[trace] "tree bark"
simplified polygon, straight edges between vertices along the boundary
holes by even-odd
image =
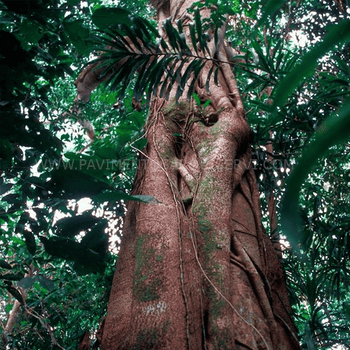
[[[151,100],[151,113],[146,127],[147,145],[141,153],[141,160],[134,183],[133,194],[145,194],[153,196],[158,200],[158,204],[129,203],[117,265],[112,287],[102,341],[102,349],[255,349],[299,349],[282,269],[273,247],[262,226],[257,185],[254,172],[251,166],[250,129],[245,119],[243,106],[232,70],[228,63],[221,63],[217,85],[210,79],[210,95],[204,90],[210,62],[203,69],[196,86],[196,93],[203,102],[210,99],[210,105],[203,112],[191,101],[182,100],[177,104],[170,98],[168,102],[156,96]],[[152,2],[157,9],[159,22],[172,15],[173,20],[182,17],[185,29],[189,20],[186,16],[186,9],[192,5],[193,0]],[[222,36],[217,57],[223,62],[229,62]],[[209,9],[202,9],[201,16],[210,16]]]
[[[13,327],[14,327],[17,316],[20,310],[20,306],[21,304],[18,300],[14,300],[14,303],[9,315],[6,325],[3,331],[2,337],[2,341],[5,346],[8,342],[8,338],[7,340],[8,335],[12,333]]]

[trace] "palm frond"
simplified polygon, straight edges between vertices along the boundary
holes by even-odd
[[[148,98],[153,94],[157,93],[162,97],[169,98],[173,86],[177,83],[176,99],[180,98],[185,90],[185,85],[189,82],[187,98],[192,96],[196,82],[201,71],[208,61],[212,64],[208,74],[207,80],[209,80],[214,72],[215,79],[217,82],[218,66],[219,61],[211,55],[208,47],[209,35],[204,29],[203,22],[199,10],[195,10],[194,23],[189,23],[189,39],[185,36],[183,23],[179,20],[175,27],[169,18],[165,21],[163,30],[168,40],[163,39],[151,23],[142,18],[129,15],[130,25],[123,23],[111,25],[96,32],[94,39],[100,56],[89,63],[100,62],[100,66],[104,68],[101,74],[108,77],[106,81],[110,86],[112,90],[119,90],[122,95],[129,85],[133,86],[134,96],[139,99],[146,94]],[[213,23],[212,28],[216,34],[218,29]],[[215,55],[217,40],[215,40],[213,51]],[[205,86],[209,92],[209,82]]]

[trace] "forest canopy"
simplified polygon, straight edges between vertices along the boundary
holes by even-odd
[[[98,330],[106,310],[126,212],[125,203],[130,200],[154,205],[158,199],[146,195],[133,197],[130,193],[136,171],[141,165],[140,155],[147,143],[144,127],[148,117],[149,97],[157,87],[165,96],[174,82],[193,85],[203,62],[190,56],[181,35],[181,24],[165,23],[164,30],[170,39],[168,44],[161,42],[156,25],[156,13],[147,1],[59,0],[0,0],[0,7],[0,212],[0,303],[1,341],[7,349],[79,349],[98,348],[100,340]],[[188,10],[193,18],[193,39],[200,43],[199,49],[206,50],[206,34],[210,24],[220,28],[228,13],[226,39],[232,48],[231,65],[237,80],[247,120],[252,131],[253,166],[259,185],[263,224],[271,239],[279,244],[295,321],[303,349],[349,349],[350,203],[350,121],[350,10],[347,0],[235,1],[205,0]],[[74,82],[90,62],[101,62],[105,62],[105,83],[95,88],[86,104],[75,102],[77,92]],[[142,75],[150,60],[134,50],[138,44],[148,45],[149,52],[163,46],[152,71]],[[185,59],[192,64],[187,76],[178,77],[169,67],[170,62],[180,63]],[[207,106],[190,88],[188,98],[193,98],[199,110],[204,111]],[[199,11],[203,6],[216,7],[210,19],[202,19]],[[127,61],[119,71],[110,74],[110,62],[122,62]],[[125,40],[120,28],[127,32],[133,46]],[[161,75],[168,68],[169,79],[164,82]],[[216,75],[214,61],[211,75]]]

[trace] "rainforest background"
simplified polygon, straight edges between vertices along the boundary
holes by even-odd
[[[100,85],[94,90],[88,103],[83,106],[75,103],[76,89],[74,82],[88,62],[98,57],[108,25],[121,24],[130,14],[145,19],[156,29],[156,11],[147,1],[57,0],[19,1],[1,0],[0,5],[0,135],[0,305],[1,341],[6,349],[86,349],[99,347],[100,337],[98,330],[105,315],[126,212],[126,200],[138,200],[151,207],[156,199],[146,195],[133,198],[130,194],[136,170],[142,166],[140,152],[147,144],[144,128],[148,113],[147,90],[135,100],[135,79],[131,72],[128,84]],[[233,1],[205,1],[206,6],[219,6],[218,16],[212,21],[220,21],[220,14],[230,14],[225,39],[236,52],[231,64],[243,102],[246,117],[252,132],[253,169],[259,184],[262,220],[267,233],[280,245],[287,286],[302,349],[349,349],[350,296],[349,291],[350,213],[350,146],[349,142],[350,124],[349,5],[347,0],[297,1]],[[204,103],[194,92],[191,97],[199,108]],[[137,34],[137,20],[130,28]],[[195,2],[192,13],[203,5]],[[80,168],[70,167],[78,162]]]

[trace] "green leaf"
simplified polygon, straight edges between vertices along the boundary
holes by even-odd
[[[112,192],[108,192],[102,193],[93,197],[93,200],[99,203],[108,202],[117,202],[121,200],[126,200],[137,201],[145,203],[159,203],[156,198],[152,197],[153,196],[141,195],[130,195],[123,192],[118,192],[114,191]]]
[[[335,55],[334,54],[333,58],[338,64],[338,66],[342,72],[346,74],[349,78],[350,74],[350,68],[348,67],[347,60],[343,60],[339,57]]]
[[[8,274],[0,275],[0,279],[2,279],[12,281],[18,281],[22,279],[23,277],[23,273],[19,273],[15,274]]]
[[[5,311],[7,314],[10,313],[13,307],[13,304],[7,304],[5,307]]]
[[[58,220],[55,226],[57,227],[55,234],[62,237],[66,237],[71,238],[77,235],[82,231],[84,231],[94,226],[101,219],[94,216],[89,212],[78,215],[71,217],[66,217]]]
[[[21,293],[10,284],[8,284],[7,283],[6,288],[10,294],[11,293],[22,305],[24,303]]]
[[[218,77],[219,71],[219,67],[218,65],[215,69],[214,76],[214,82],[217,86],[218,84]]]
[[[206,63],[205,61],[200,60],[196,60],[196,63],[193,70],[193,77],[188,89],[187,100],[190,100],[192,95],[193,95],[195,87],[195,84],[199,75],[200,72]]]
[[[131,22],[128,15],[132,14],[127,10],[119,8],[112,8],[102,7],[96,10],[95,10],[91,18],[93,22],[97,27],[101,29],[105,29],[112,25],[116,25],[120,24],[131,25]]]
[[[113,28],[111,28],[105,31],[105,33],[110,37],[112,41],[109,42],[109,44],[112,48],[116,48],[115,45],[119,45],[118,49],[125,52],[125,53],[130,52],[134,52],[134,50],[130,44],[129,41],[124,38],[125,34],[119,29]],[[105,51],[108,52],[108,51],[113,53],[113,51],[107,50]],[[100,32],[104,33],[104,31]],[[123,47],[124,45],[124,49],[123,51]],[[119,25],[118,28],[120,27]]]
[[[24,230],[23,233],[25,240],[26,245],[28,250],[30,254],[34,255],[36,251],[36,247],[35,238],[32,232],[28,231],[29,230]]]
[[[151,204],[155,204],[162,203],[155,198],[155,197],[147,195],[131,195],[132,199],[130,200],[134,200],[139,201],[145,203]]]
[[[171,46],[174,51],[178,51],[179,49],[178,43],[177,42],[177,38],[176,36],[177,32],[175,28],[173,27],[170,19],[167,19],[165,23],[164,28],[168,37],[169,41]]]
[[[168,84],[169,82],[169,86],[172,86],[171,81],[173,77],[174,79],[173,73],[173,69],[176,64],[176,59],[174,64],[174,61],[171,66],[170,64],[168,67],[165,67],[165,73],[166,71],[165,77],[161,85],[161,88],[158,94],[162,98],[167,90]]]
[[[145,88],[147,86],[148,82],[148,78],[155,67],[158,64],[157,59],[153,59],[149,65],[148,66],[149,59],[147,59],[147,64],[144,64],[138,75],[136,83],[135,82],[134,93],[135,97],[137,100],[141,98]]]
[[[154,29],[147,21],[140,17],[136,17],[133,19],[133,23],[135,27],[135,29],[137,29],[144,35],[146,40],[148,40],[148,42],[152,42],[152,36],[151,34],[155,34],[157,38],[159,35],[157,31],[154,33]],[[153,28],[149,31],[150,27]]]
[[[104,159],[116,159],[117,151],[116,147],[105,146],[99,148],[95,151],[95,155]]]
[[[193,97],[195,101],[197,106],[201,106],[201,102],[199,96],[195,93],[194,92]]]
[[[145,138],[141,138],[143,139],[140,139],[134,142],[133,145],[136,148],[140,150],[142,150],[147,144],[147,139]]]
[[[22,21],[23,22],[19,25],[19,29],[25,41],[31,42],[31,43],[35,44],[43,37],[44,33],[43,29],[41,28],[40,24],[35,21],[34,21],[26,19]]]
[[[33,277],[40,283],[41,287],[45,288],[46,289],[51,292],[52,291],[56,288],[55,283],[50,279],[44,276],[40,275]]]
[[[251,43],[259,58],[259,62],[260,64],[259,68],[269,73],[270,73],[270,67],[267,60],[269,59],[268,56],[266,58],[265,56],[262,49],[261,48],[261,44],[256,41],[254,41]]]
[[[165,57],[161,59],[160,59],[158,63],[153,68],[152,72],[150,72],[150,76],[148,84],[149,88],[149,93],[154,92],[152,93],[156,93],[156,91],[161,81],[161,79],[164,73],[165,68],[167,67],[169,63],[175,59],[174,57]]]
[[[6,184],[0,184],[0,195],[2,195],[6,193],[12,188],[13,184],[8,183]]]
[[[268,0],[266,4],[262,6],[263,13],[262,16],[259,21],[258,25],[261,26],[266,20],[268,16],[272,16],[282,7],[285,2],[284,0]]]
[[[213,63],[208,73],[206,81],[206,92],[209,93],[210,93],[210,79],[214,69],[215,65],[214,63]]]
[[[339,24],[330,26],[328,32],[320,43],[316,44],[314,48],[304,55],[301,62],[281,81],[274,96],[274,103],[273,108],[275,112],[278,107],[282,107],[287,98],[301,82],[312,74],[318,63],[318,59],[324,55],[335,46],[342,43],[350,41],[350,20],[342,20]],[[278,117],[274,116],[271,121],[271,124],[275,124]]]
[[[211,102],[211,100],[206,100],[204,104],[203,103],[203,108],[205,111],[206,107],[208,107]]]
[[[101,255],[105,255],[107,253],[108,241],[108,235],[106,235],[105,230],[108,225],[108,220],[106,219],[100,219],[100,222],[88,232],[87,232],[83,238],[82,237],[81,243],[95,252]]]
[[[78,154],[73,152],[69,152],[65,153],[65,157],[69,159],[69,161],[65,163],[61,163],[64,169],[61,170],[78,170],[92,177],[91,180],[94,181],[93,178],[97,179],[107,184],[106,175],[110,173],[115,170],[111,166],[111,161],[116,159],[116,153],[118,149],[116,146],[113,153],[113,148],[108,148],[102,147],[101,149],[96,151],[95,155],[91,157],[86,155]],[[110,154],[110,158],[106,157]],[[84,176],[81,177],[84,179]],[[97,152],[101,151],[101,153]]]
[[[65,21],[63,25],[65,30],[74,46],[83,54],[87,54],[90,50],[92,48],[92,44],[87,41],[88,38],[89,40],[90,33],[88,28],[84,27],[84,21],[82,20],[76,20],[72,21]]]
[[[36,280],[32,277],[26,277],[22,278],[17,284],[19,284],[17,285],[24,289],[27,289],[32,287],[35,281]]]
[[[182,76],[177,91],[177,96],[178,96],[178,92],[182,92],[181,93],[179,96],[181,96],[183,89],[184,91],[185,84],[189,82],[188,81],[192,72],[197,68],[200,61],[196,59],[195,59],[187,66],[186,70]]]
[[[73,21],[67,21],[64,23],[64,27],[67,33],[73,41],[79,40],[86,39],[89,37],[89,29],[84,27],[83,23],[85,22],[82,20],[75,20]]]
[[[218,43],[219,39],[218,34],[219,27],[217,26],[215,27],[214,36],[215,52],[212,54],[215,55],[217,51]]]
[[[55,257],[73,261],[76,263],[75,268],[84,270],[84,273],[93,272],[100,272],[104,267],[103,261],[105,257],[90,249],[84,244],[76,242],[72,240],[67,238],[53,237],[49,239],[45,237],[40,237],[40,239],[44,245],[46,252],[51,255]]]
[[[139,100],[146,91],[148,99],[152,93],[168,98],[175,81],[179,82],[176,94],[176,99],[182,95],[186,83],[192,73],[197,77],[200,69],[204,66],[199,62],[206,59],[200,59],[196,62],[187,56],[192,54],[187,44],[185,35],[181,33],[182,27],[178,21],[178,31],[168,19],[163,26],[168,36],[169,47],[164,40],[147,21],[130,17],[130,26],[121,23],[118,27],[111,27],[103,32],[108,35],[108,39],[96,36],[97,43],[105,43],[114,49],[108,49],[102,48],[103,56],[92,62],[102,61],[101,66],[105,67],[102,76],[110,75],[106,82],[113,91],[118,89],[120,98],[134,79],[134,96]],[[203,33],[200,15],[197,10],[195,23],[190,25],[191,41],[197,53],[197,35],[203,52],[207,47],[207,34]],[[186,79],[181,77],[183,66],[191,59],[192,61],[185,72]],[[153,43],[154,36],[161,40],[157,44]],[[190,86],[192,93],[194,85]]]
[[[200,12],[198,8],[195,11],[195,19],[196,29],[197,35],[201,50],[204,52],[205,48],[205,46],[203,43],[203,42],[205,39],[203,38],[201,18]]]
[[[183,25],[182,20],[176,20],[176,22],[178,29],[179,33],[183,33]]]
[[[137,50],[141,53],[143,52],[143,46],[145,46],[146,45],[141,45],[140,42],[142,38],[137,37],[135,31],[130,29],[127,25],[121,25],[122,31],[125,32],[126,36],[130,39]],[[132,51],[135,52],[135,50]]]
[[[0,266],[1,268],[10,269],[12,268],[11,265],[4,260],[0,259]]]
[[[129,56],[128,58],[120,68],[116,70],[117,74],[115,76],[111,77],[112,82],[111,85],[111,90],[115,92],[122,83],[123,87],[123,88],[121,92],[123,94],[126,90],[128,83],[132,78],[132,73],[134,72],[135,66],[135,62],[140,63],[131,57]]]
[[[322,123],[315,134],[315,139],[305,149],[302,156],[297,165],[293,170],[287,182],[285,195],[282,202],[281,217],[282,230],[287,236],[293,246],[296,247],[300,244],[301,222],[301,218],[298,212],[299,191],[303,182],[319,158],[325,155],[328,151],[330,147],[341,143],[348,139],[350,134],[350,97],[344,104],[339,111],[333,114]]]
[[[107,190],[110,186],[107,181],[101,181],[101,179],[86,173],[78,170],[64,169],[55,169],[52,173],[52,177],[48,184],[49,188],[48,189],[53,192],[55,196],[65,198],[73,198],[77,199],[90,196],[99,193],[103,190]],[[81,169],[82,163],[78,164],[75,162],[77,169]],[[92,171],[97,170],[94,168],[95,164],[92,164]],[[87,168],[90,167],[88,163]]]
[[[193,47],[196,53],[198,54],[197,45],[196,33],[195,26],[193,24],[189,24],[190,32],[191,39]]]
[[[180,62],[169,85],[166,97],[168,99],[173,85],[176,80],[181,90],[180,89],[181,93],[183,90],[181,86],[181,74],[183,70],[184,65],[187,64],[189,58],[183,57]],[[176,98],[177,100],[179,96],[176,96]]]

